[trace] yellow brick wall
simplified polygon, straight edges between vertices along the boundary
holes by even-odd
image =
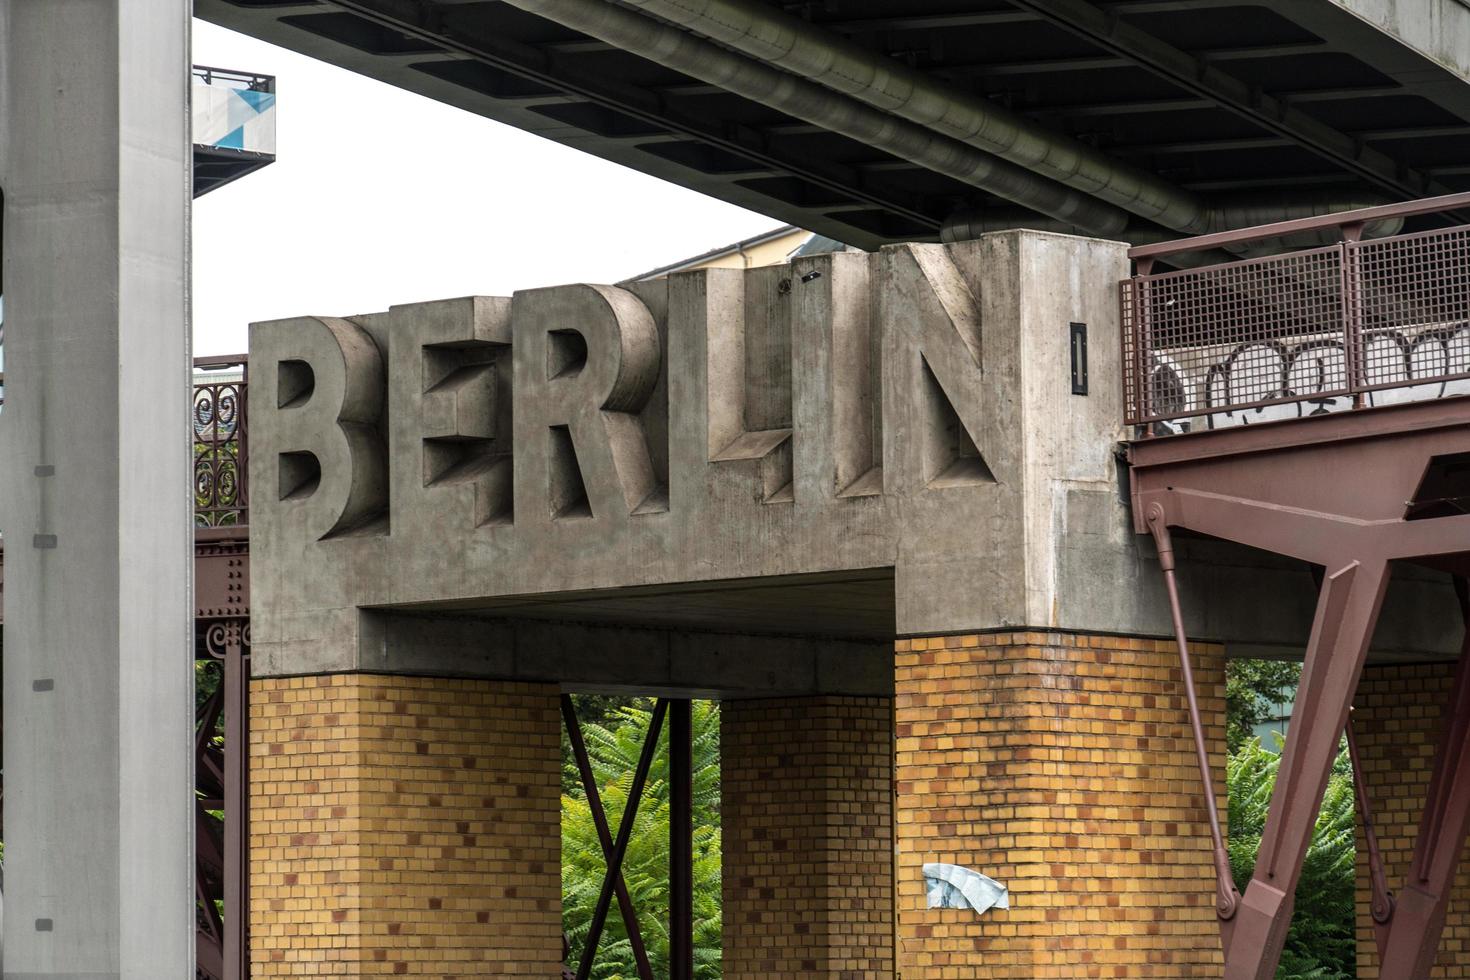
[[[1173,642],[1029,632],[899,640],[897,645],[895,710],[898,967],[902,980],[945,978],[1024,980],[1086,977],[1173,980],[1222,976],[1223,968],[1213,904],[1215,883],[1195,755]],[[971,867],[1009,886],[1012,908],[978,917],[970,910],[929,910],[920,866],[932,860]],[[1194,647],[1196,677],[1223,809],[1225,756],[1223,652],[1216,646]]]
[[[1366,667],[1354,703],[1354,723],[1390,890],[1400,889],[1412,862],[1413,846],[1425,802],[1443,711],[1451,689],[1454,664]],[[1432,978],[1470,978],[1470,865],[1465,862],[1470,855],[1463,855],[1445,925],[1439,957]],[[1380,974],[1370,909],[1371,891],[1366,850],[1360,824],[1358,831],[1357,892],[1357,939],[1359,980],[1378,980]]]
[[[560,726],[555,686],[354,674],[255,680],[251,686],[250,912],[252,977],[420,977],[559,976],[561,945],[559,788]]]
[[[892,742],[891,701],[878,698],[822,697],[725,702],[722,709],[722,791],[724,978],[893,977]]]

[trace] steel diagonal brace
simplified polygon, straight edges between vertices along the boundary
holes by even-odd
[[[1470,831],[1470,628],[1467,629],[1449,702],[1446,706],[1434,767],[1418,832],[1410,875],[1399,895],[1382,954],[1382,976],[1396,980],[1425,980],[1430,974],[1438,952],[1448,904],[1466,836]],[[1465,601],[1465,580],[1455,581],[1464,607]]]
[[[602,890],[605,895],[610,885],[616,897],[641,980],[653,980],[654,976],[642,937],[638,917],[621,870],[622,855],[618,843],[625,849],[627,832],[631,829],[641,794],[642,778],[635,778],[635,790],[630,793],[620,825],[618,842],[612,837],[571,695],[563,694],[560,700],[562,715],[607,868]],[[595,952],[607,911],[605,901],[601,898],[588,939],[583,964],[588,965]],[[661,701],[655,712],[643,753],[643,758],[650,758],[649,746],[656,746],[664,705]],[[646,776],[647,766],[640,760],[639,777]]]
[[[1217,883],[1216,909],[1225,946],[1229,947],[1232,925],[1241,897],[1235,886],[1220,822],[1218,807],[1199,708],[1188,643],[1184,627],[1175,571],[1175,561],[1171,538],[1162,505],[1152,504],[1147,514],[1148,525],[1155,539],[1160,564],[1164,574],[1169,598],[1189,715],[1211,836]]]
[[[1368,852],[1371,884],[1371,899],[1370,912],[1374,923],[1375,943],[1381,956],[1385,949],[1388,935],[1387,927],[1394,913],[1396,899],[1388,886],[1385,868],[1376,833],[1366,779],[1354,729],[1353,711],[1350,709],[1348,722],[1345,730],[1353,778],[1354,794]]]
[[[1273,980],[1291,920],[1295,889],[1364,663],[1389,576],[1388,563],[1380,557],[1365,558],[1329,568],[1321,593],[1269,813],[1251,882],[1242,901],[1234,932],[1226,948],[1226,980]]]

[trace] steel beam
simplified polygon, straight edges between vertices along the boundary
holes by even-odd
[[[1160,567],[1164,575],[1181,669],[1181,683],[1184,689],[1209,829],[1216,874],[1216,909],[1226,947],[1230,944],[1231,922],[1238,909],[1241,897],[1235,885],[1219,816],[1212,769],[1210,765],[1179,594],[1172,537],[1165,519],[1165,510],[1160,504],[1150,505],[1147,521],[1155,540]]]
[[[576,974],[577,980],[586,980],[590,978],[616,883],[621,878],[622,864],[637,816],[643,792],[656,750],[663,722],[668,710],[669,700],[659,699],[655,705],[638,764],[629,791],[612,851],[607,860],[607,868],[590,924],[581,961]]]
[[[670,894],[669,980],[694,980],[693,849],[692,794],[693,789],[691,701],[682,699],[671,702],[669,718],[670,842]]]
[[[1385,867],[1377,837],[1366,774],[1363,766],[1355,732],[1351,709],[1345,731],[1352,771],[1355,801],[1368,853],[1371,888],[1370,914],[1374,924],[1375,941],[1381,957],[1387,938],[1387,927],[1395,909],[1395,898],[1388,886]]]
[[[1251,882],[1246,889],[1226,951],[1225,980],[1272,980],[1291,924],[1295,890],[1361,672],[1389,578],[1387,562],[1371,559],[1347,561],[1330,568],[1322,589],[1280,767]]]
[[[189,419],[188,240],[190,195],[189,0],[12,0],[0,6],[0,184],[4,191],[6,405],[0,427],[0,523],[6,538],[4,765],[6,784],[5,976],[169,980],[194,976],[195,925],[191,567],[193,515]]]
[[[990,26],[1000,24],[1033,22],[1042,18],[1030,11],[991,10],[965,13],[916,11],[897,15],[860,18],[841,18],[819,21],[819,26],[845,34],[862,34],[883,32],[929,30]],[[1115,14],[1164,13],[1219,8],[1239,5],[1240,0],[1123,0],[1105,5],[1108,11]]]
[[[1268,94],[1228,74],[1205,59],[1179,49],[1116,16],[1117,10],[1107,11],[1085,0],[1010,0],[1013,4],[1091,41],[1104,50],[1129,59],[1180,87],[1224,108],[1270,132],[1291,140],[1389,193],[1408,198],[1444,193],[1445,189],[1427,175],[1403,168],[1397,161],[1293,107],[1289,99]]]
[[[754,127],[728,127],[675,106],[656,92],[613,80],[604,72],[590,71],[574,64],[573,60],[549,48],[522,44],[502,34],[477,30],[471,21],[449,20],[453,17],[416,0],[333,0],[335,5],[392,29],[451,50],[475,60],[644,121],[659,128],[675,130],[701,142],[747,158],[777,172],[792,174],[850,199],[856,198],[923,226],[938,228],[939,218],[923,212],[897,194],[887,195],[843,165],[806,156],[783,158],[773,153]]]
[[[248,622],[235,621],[224,627],[225,650],[222,684],[224,711],[224,864],[222,882],[224,891],[223,980],[249,980],[248,909],[249,838],[248,723],[249,699]]]
[[[615,845],[610,831],[596,778],[589,759],[572,695],[562,694],[560,701],[563,720],[603,854],[609,868],[608,875],[613,881],[613,887],[641,980],[653,980],[654,976],[643,939],[635,908],[620,869],[614,874],[611,870]]]

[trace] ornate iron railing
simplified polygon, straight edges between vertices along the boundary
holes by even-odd
[[[1411,216],[1470,209],[1470,193],[1283,223],[1130,250],[1139,273],[1121,284],[1125,421],[1155,435],[1226,427],[1470,393],[1470,224],[1364,240],[1363,229]],[[1156,259],[1220,248],[1243,250],[1254,243],[1337,230],[1337,244],[1158,274],[1151,272]]]
[[[242,526],[248,524],[248,436],[246,417],[248,364],[245,355],[196,359],[192,411],[194,478],[196,525],[202,527]]]

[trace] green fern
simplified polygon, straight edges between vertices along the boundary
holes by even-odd
[[[1355,883],[1354,800],[1350,766],[1345,749],[1337,757],[1314,830],[1297,890],[1293,920],[1276,980],[1350,980],[1356,976],[1354,923]],[[1246,740],[1227,762],[1227,781],[1229,792],[1229,856],[1235,883],[1242,893],[1251,878],[1280,763],[1280,754],[1264,749],[1256,738]]]

